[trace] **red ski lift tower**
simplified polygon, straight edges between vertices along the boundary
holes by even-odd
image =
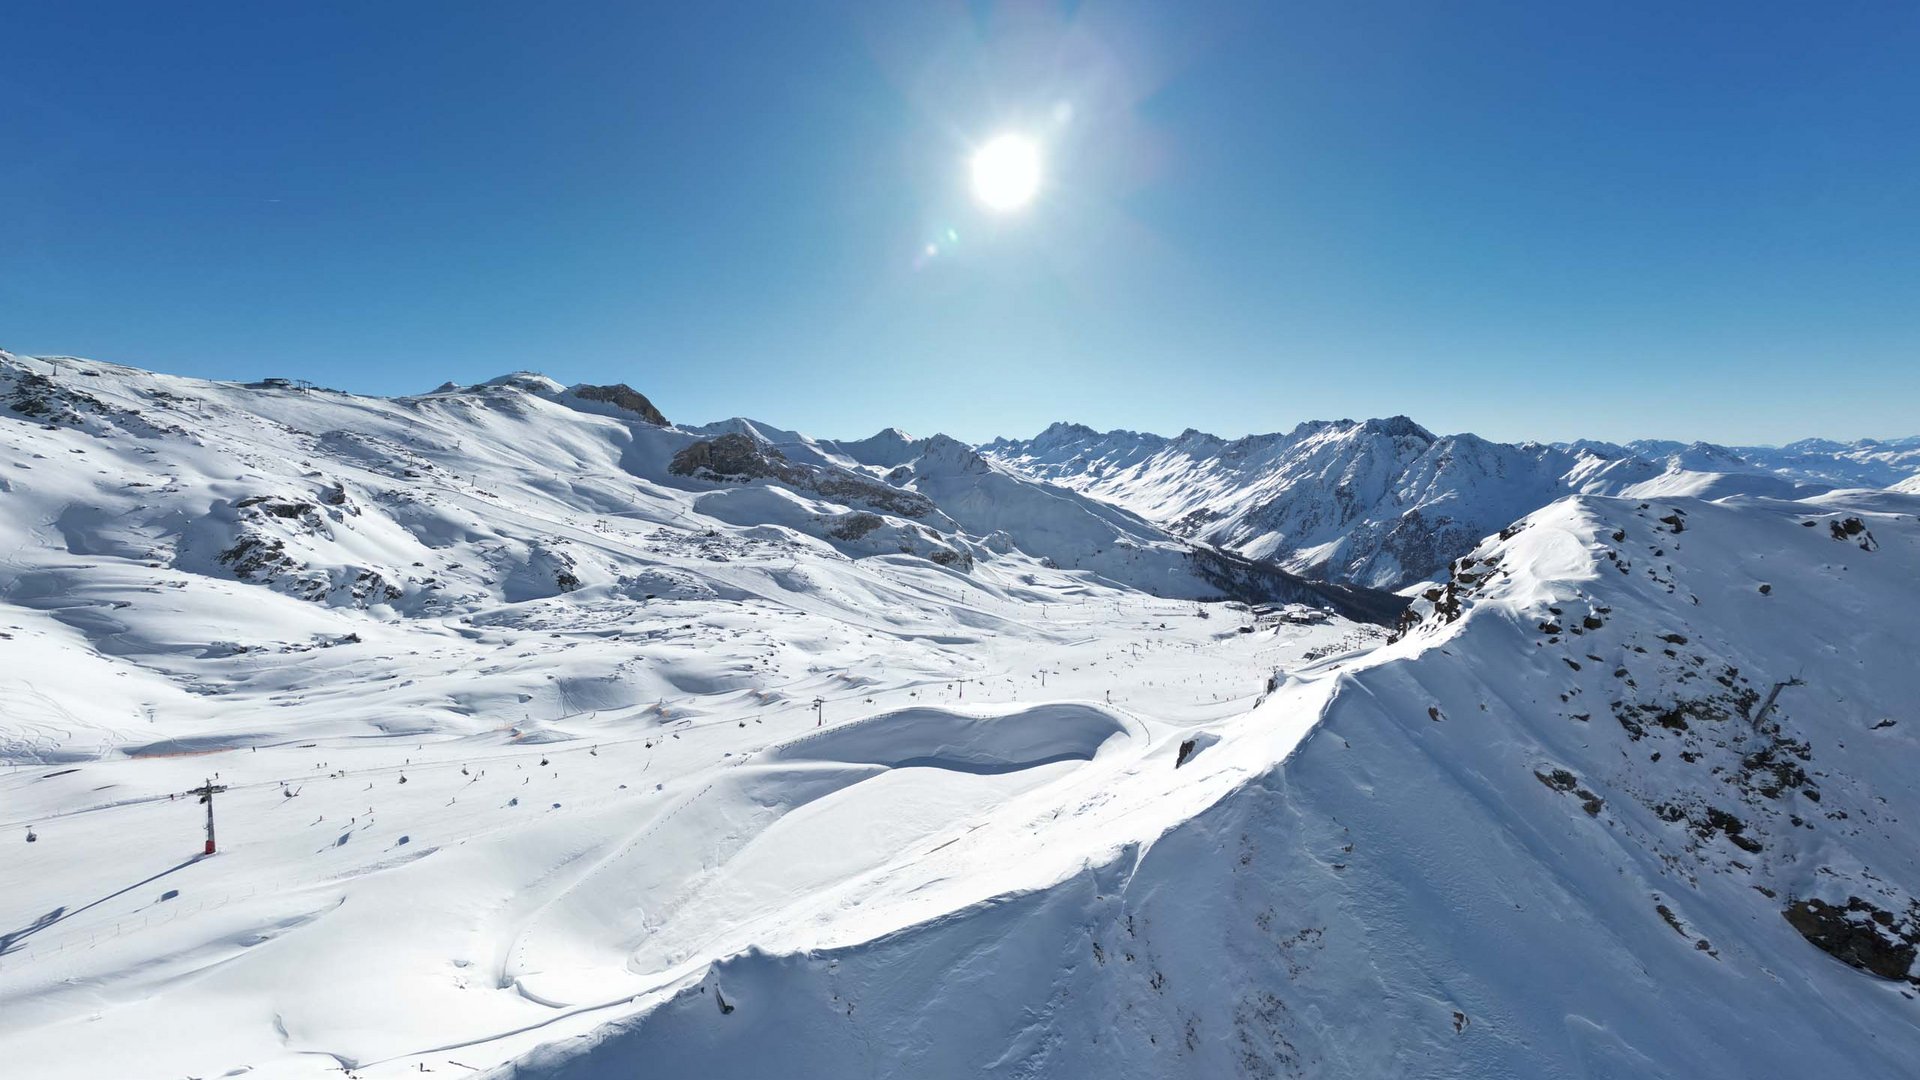
[[[207,808],[206,837],[204,855],[210,855],[216,852],[213,804],[213,794],[228,790],[227,785],[216,785],[209,779],[199,788],[190,790],[187,794],[197,794],[201,803],[205,804]]]

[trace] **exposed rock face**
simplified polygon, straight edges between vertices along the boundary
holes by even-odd
[[[354,565],[330,567],[309,565],[298,550],[289,548],[290,539],[330,537],[333,525],[361,512],[345,496],[344,488],[329,488],[324,498],[332,510],[324,510],[320,504],[293,496],[259,495],[237,500],[231,505],[235,520],[232,542],[217,553],[218,562],[229,569],[236,580],[267,586],[309,602],[358,607],[399,601],[405,592],[376,569]]]
[[[40,373],[28,371],[21,374],[17,379],[14,387],[15,395],[9,404],[12,410],[22,416],[52,423],[71,415],[72,411],[58,396],[53,380]]]
[[[853,556],[897,553],[921,558],[962,573],[970,573],[975,565],[971,546],[959,536],[945,536],[924,524],[901,520],[863,511],[853,511],[845,514],[817,518],[821,536],[841,543],[842,550]]]
[[[184,430],[176,425],[152,422],[140,409],[116,405],[78,388],[76,379],[31,370],[10,354],[0,351],[0,412],[9,411],[47,426],[67,425],[101,435],[117,430],[140,435],[179,434]],[[166,400],[169,396],[162,389],[147,392],[154,400]]]
[[[1903,919],[1854,895],[1843,905],[1827,903],[1816,898],[1793,901],[1783,912],[1783,917],[1811,943],[1848,965],[1883,978],[1920,985],[1920,977],[1914,974],[1913,967],[1920,941],[1920,920],[1912,909]]]
[[[1533,771],[1540,784],[1577,799],[1590,817],[1659,846],[1662,864],[1698,889],[1712,877],[1730,877],[1764,898],[1804,940],[1861,973],[1920,987],[1920,911],[1910,869],[1864,845],[1903,837],[1884,773],[1877,779],[1853,744],[1856,730],[1893,733],[1900,725],[1879,706],[1858,706],[1833,667],[1804,679],[1798,622],[1770,625],[1754,611],[1716,623],[1714,609],[1777,602],[1768,583],[1753,584],[1759,570],[1829,572],[1825,538],[1861,546],[1850,575],[1879,570],[1883,548],[1859,543],[1877,526],[1887,535],[1900,516],[1884,512],[1804,516],[1785,510],[1751,521],[1709,501],[1672,504],[1609,499],[1586,502],[1581,537],[1595,575],[1549,597],[1533,596],[1515,617],[1543,667],[1560,660],[1568,674],[1555,673],[1561,717],[1583,729],[1578,742],[1611,740],[1624,765],[1608,769],[1591,760],[1580,770],[1544,764]],[[1420,593],[1400,633],[1441,634],[1481,606],[1513,594],[1513,580],[1531,572],[1523,553],[1544,550],[1522,535],[1546,510],[1450,564],[1448,579]],[[1690,928],[1684,906],[1668,894],[1655,912],[1712,958],[1720,952]],[[1800,596],[1801,612],[1819,612],[1823,602],[1872,609],[1880,588],[1841,582],[1823,589],[1856,588],[1848,601]],[[1801,687],[1828,689],[1833,705],[1821,699]]]
[[[703,473],[726,477],[757,478],[777,476],[787,461],[778,450],[762,447],[746,435],[738,433],[728,433],[709,440],[701,440],[691,444],[676,454],[670,464],[670,471],[676,475],[693,476]]]
[[[943,546],[931,550],[925,557],[936,564],[967,573],[972,571],[974,563],[971,554],[963,550]]]
[[[926,497],[842,470],[792,463],[778,449],[761,443],[744,433],[731,432],[694,442],[674,455],[668,470],[676,475],[715,480],[742,480],[769,479],[837,501],[862,504],[872,508],[914,519],[935,512],[934,504]]]
[[[884,525],[884,518],[869,513],[855,512],[840,519],[829,531],[829,535],[842,540],[858,540]]]
[[[634,414],[646,422],[658,426],[667,426],[668,420],[650,401],[647,397],[623,383],[603,386],[581,385],[572,388],[572,393],[585,400],[607,403]]]
[[[256,507],[262,512],[278,518],[287,519],[304,519],[311,518],[317,524],[317,517],[313,517],[317,510],[315,506],[297,499],[279,498],[268,496],[254,496],[237,501],[234,505],[236,509]]]
[[[1585,812],[1591,816],[1597,816],[1604,806],[1604,800],[1580,784],[1579,777],[1564,768],[1554,768],[1549,771],[1535,770],[1534,775],[1543,784],[1555,791],[1565,794],[1571,794],[1579,799]],[[1437,719],[1437,709],[1432,711]]]

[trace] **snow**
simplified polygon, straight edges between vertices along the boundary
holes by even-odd
[[[957,862],[951,887],[898,896],[876,885],[948,839],[1061,785],[1084,785],[1165,744],[1170,731],[1244,712],[1275,667],[1382,633],[1338,619],[1237,633],[1254,618],[1236,606],[1161,598],[1115,582],[1117,555],[1097,573],[1053,566],[1019,545],[1041,546],[1069,564],[1127,536],[1176,597],[1203,595],[1179,542],[1117,511],[979,466],[955,443],[914,478],[963,504],[979,484],[1061,522],[998,512],[993,546],[941,513],[883,527],[978,553],[965,573],[899,550],[831,540],[823,523],[854,512],[806,490],[678,478],[665,465],[699,434],[568,407],[554,388],[526,376],[395,401],[199,382],[88,362],[2,357],[0,535],[0,741],[9,843],[0,860],[8,885],[0,975],[0,1047],[14,1075],[324,1074],[349,1060],[374,1076],[453,1058],[481,1067],[639,1006],[740,948],[871,938],[997,887]],[[218,774],[221,852],[199,859],[201,807],[178,794]],[[249,537],[262,557],[247,574],[229,552]],[[1192,658],[1159,670],[1135,658],[1177,652]],[[73,1060],[81,1028],[98,1051]]]
[[[1920,494],[1699,487],[1629,495],[1567,493],[1500,522],[1422,585],[1396,632],[1307,606],[1220,601],[1187,543],[1137,513],[1033,477],[944,436],[831,443],[752,421],[664,429],[620,410],[573,408],[567,389],[525,374],[400,400],[200,382],[99,363],[0,356],[0,920],[0,1055],[10,1076],[740,1076],[1901,1076],[1920,1051],[1911,984],[1866,974],[1819,950],[1781,915],[1796,900],[1868,901],[1903,925],[1920,890],[1917,775]],[[1539,457],[1398,422],[1306,426],[1280,441],[1325,474],[1449,505],[1456,470],[1534,485]],[[669,463],[690,445],[731,432],[778,450],[806,482],[678,475]],[[216,779],[220,852],[199,856],[204,809],[183,791]],[[849,477],[931,502],[919,517],[878,509]],[[1192,432],[1160,445],[1126,439],[1173,490],[1167,447],[1213,445]]]
[[[1845,495],[1808,503],[1566,499],[1474,553],[1499,567],[1458,619],[1430,618],[1393,645],[1293,676],[1180,770],[1140,771],[1061,811],[1077,824],[1046,839],[1090,851],[1083,865],[1048,888],[1015,890],[892,935],[831,949],[743,951],[656,1009],[524,1057],[506,1074],[519,1077],[831,1075],[1389,1076],[1905,1075],[1920,1043],[1911,991],[1857,972],[1816,950],[1779,915],[1789,897],[1863,895],[1904,911],[1920,871],[1905,823],[1920,799],[1909,765],[1917,675],[1897,660],[1915,646],[1915,624],[1873,617],[1914,599],[1915,500]],[[1752,682],[1800,677],[1768,718],[1692,716],[1692,729],[1634,736],[1609,713],[1607,701],[1702,699],[1730,688],[1692,672],[1695,655],[1740,662]],[[1767,745],[1806,739],[1810,790],[1765,794],[1741,766]],[[1669,814],[1711,805],[1737,814],[1753,852]],[[1880,544],[1872,553],[1830,536],[1825,522],[1865,515]],[[1602,625],[1573,636],[1541,633],[1554,607]],[[1607,552],[1642,560],[1662,560],[1621,574]],[[1848,642],[1850,649],[1807,649],[1808,641]],[[1682,534],[1658,519],[1684,513]],[[1566,769],[1567,792],[1547,783]]]
[[[1016,471],[1101,498],[1178,532],[1312,576],[1395,590],[1429,578],[1483,537],[1517,518],[1573,493],[1651,497],[1757,495],[1798,498],[1837,488],[1889,487],[1920,473],[1920,438],[1844,443],[1807,439],[1780,449],[1647,440],[1624,445],[1585,440],[1557,445],[1496,443],[1470,434],[1437,436],[1404,416],[1377,420],[1309,421],[1286,433],[1256,435],[1230,441],[1190,429],[1173,439],[1130,431],[1100,433],[1080,424],[1056,423],[1031,440],[996,439],[980,448],[987,457]]]

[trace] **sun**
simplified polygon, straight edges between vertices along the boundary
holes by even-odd
[[[970,163],[973,192],[976,198],[989,209],[1004,212],[1016,210],[1032,201],[1040,186],[1042,167],[1039,147],[1033,139],[1012,133],[997,136],[980,147],[974,154]]]

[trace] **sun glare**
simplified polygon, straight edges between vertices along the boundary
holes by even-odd
[[[1038,191],[1041,178],[1041,162],[1039,148],[1032,139],[1016,134],[1002,134],[977,149],[971,161],[971,176],[974,195],[985,207],[1002,212],[1015,210],[1029,203]]]

